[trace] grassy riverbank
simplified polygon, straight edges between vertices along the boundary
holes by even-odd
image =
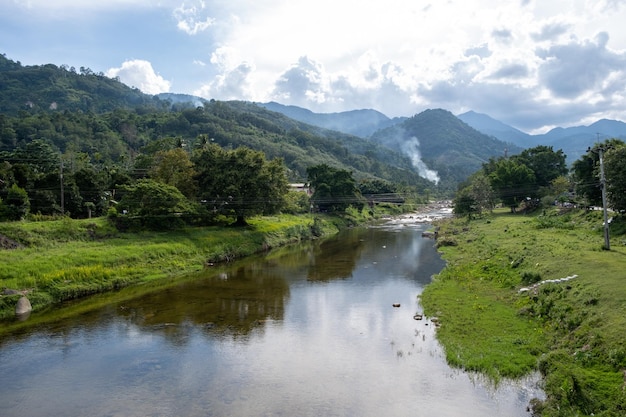
[[[537,368],[544,378],[547,400],[534,403],[535,415],[554,416],[626,416],[626,238],[622,219],[612,225],[612,246],[610,251],[603,250],[602,220],[600,212],[578,211],[564,213],[554,212],[533,216],[498,212],[480,219],[470,221],[458,219],[441,222],[438,242],[449,265],[422,294],[422,303],[427,315],[439,317],[438,337],[445,348],[447,359],[454,366],[486,373],[496,380],[502,377],[519,377]],[[568,281],[544,282],[569,277]]]
[[[49,221],[0,223],[0,234],[5,242],[18,243],[19,248],[0,250],[0,287],[26,293],[35,311],[63,301],[131,285],[144,283],[197,271],[214,263],[224,262],[297,241],[335,233],[348,220],[330,217],[304,215],[298,216],[281,215],[269,217],[250,218],[248,227],[242,228],[223,226],[186,228],[174,231],[158,232],[120,233],[104,218],[85,220],[64,219]],[[0,295],[0,318],[12,317],[20,294]]]

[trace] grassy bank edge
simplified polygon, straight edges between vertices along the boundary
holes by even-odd
[[[19,249],[0,250],[0,282],[3,288],[24,292],[30,300],[34,312],[58,303],[133,285],[148,283],[192,273],[213,264],[230,261],[294,242],[331,235],[346,225],[347,220],[338,217],[303,215],[280,215],[251,218],[248,227],[238,228],[228,226],[192,227],[166,232],[119,233],[104,218],[81,220],[64,219],[42,222],[0,223],[0,234],[22,245]],[[0,296],[0,318],[5,319],[14,316],[15,305],[22,294],[4,295]]]
[[[534,415],[555,416],[617,416],[626,414],[626,275],[626,247],[623,236],[614,237],[615,244],[611,251],[602,250],[601,218],[599,213],[581,211],[540,213],[534,216],[516,215],[500,211],[483,218],[474,220],[454,219],[441,222],[438,243],[448,265],[422,293],[421,302],[427,315],[438,317],[440,325],[437,335],[445,350],[448,362],[454,366],[487,374],[495,381],[503,377],[519,377],[537,369],[541,372],[547,397],[546,401],[533,401]],[[569,281],[545,282],[572,276],[577,277]]]

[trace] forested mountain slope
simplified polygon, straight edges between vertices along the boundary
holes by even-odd
[[[144,94],[138,89],[128,87],[117,80],[109,78],[100,73],[95,73],[89,68],[81,67],[78,71],[72,67],[49,64],[33,66],[24,66],[9,59],[5,55],[0,55],[0,114],[16,115],[20,110],[37,111],[78,111],[98,113],[123,108],[129,109],[144,108],[158,109],[167,108],[168,104],[155,97]]]
[[[198,140],[208,140],[227,148],[243,146],[264,152],[268,159],[283,158],[291,181],[306,181],[306,169],[310,166],[323,163],[353,172],[356,178],[378,178],[422,188],[433,186],[417,174],[408,158],[379,144],[354,136],[306,124],[248,102],[224,102],[209,100],[184,102],[193,96],[157,97],[147,95],[118,81],[84,68],[78,70],[52,65],[24,66],[1,55],[0,60],[0,152],[11,152],[37,139],[48,143],[60,154],[75,154],[97,166],[131,170],[138,176],[142,170],[142,157],[173,146],[182,146],[191,151]]]
[[[416,115],[400,123],[372,134],[372,139],[391,148],[412,156],[414,160],[421,161],[430,171],[434,171],[439,177],[443,188],[453,190],[458,182],[462,181],[480,168],[482,164],[492,158],[519,153],[521,148],[481,133],[467,125],[448,111],[440,109],[430,109]]]

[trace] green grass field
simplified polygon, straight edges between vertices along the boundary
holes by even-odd
[[[244,228],[227,227],[196,227],[164,232],[119,233],[105,219],[75,220],[65,219],[41,222],[18,222],[0,223],[0,234],[20,243],[22,247],[18,249],[0,250],[0,288],[26,291],[34,310],[41,309],[58,302],[112,290],[134,284],[187,274],[204,268],[207,264],[225,262],[289,243],[312,237],[313,216],[280,215],[271,217],[257,217],[249,220],[249,226]],[[4,296],[0,297],[0,318],[12,317],[19,295]],[[329,220],[317,220],[318,233],[326,234],[335,233],[338,227]]]
[[[518,377],[538,368],[544,377],[547,401],[534,403],[535,415],[556,416],[626,416],[626,243],[621,225],[616,225],[619,234],[613,234],[611,251],[603,250],[602,218],[599,212],[577,211],[559,213],[555,211],[531,216],[498,211],[480,219],[470,221],[458,219],[442,222],[438,242],[449,265],[422,294],[422,301],[426,314],[439,317],[438,337],[445,349],[447,360],[454,366],[486,373],[496,381],[502,377]],[[542,281],[575,276],[565,282],[537,284]]]

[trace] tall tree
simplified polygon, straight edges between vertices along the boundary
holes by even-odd
[[[617,143],[614,147],[607,151],[605,162],[605,171],[607,198],[612,208],[619,211],[626,210],[626,144],[618,145]]]
[[[364,200],[350,171],[331,167],[326,164],[320,164],[307,169],[308,180],[314,191],[311,200],[320,210],[327,211],[343,211],[351,205],[361,208],[364,204]]]
[[[151,168],[149,169],[149,173],[152,178],[158,181],[178,188],[187,198],[191,199],[195,197],[197,189],[194,178],[195,174],[194,168],[187,152],[181,148],[176,148],[163,151],[158,151],[154,156]]]
[[[178,219],[179,214],[186,213],[191,210],[191,206],[183,194],[175,187],[164,184],[148,179],[142,179],[133,185],[123,187],[124,194],[119,204],[120,208],[126,210],[129,217],[136,217],[140,225],[151,229],[165,229],[174,227],[182,223],[179,221],[172,221]]]
[[[489,178],[493,188],[502,202],[504,204],[510,207],[513,212],[520,203],[536,191],[535,177],[532,170],[522,163],[514,159],[506,159],[502,158],[495,162],[493,167],[494,171],[489,174]]]
[[[201,199],[210,209],[236,215],[236,225],[246,225],[246,218],[256,214],[276,212],[284,203],[284,198],[288,190],[288,185],[283,162],[279,159],[268,162],[262,152],[243,147],[232,150],[226,150],[215,144],[207,144],[196,152],[193,157],[196,173],[195,179],[198,185],[198,193]]]
[[[455,214],[467,215],[471,217],[472,214],[481,214],[483,210],[487,210],[491,211],[495,207],[497,200],[496,195],[492,187],[490,179],[481,170],[472,175],[458,193],[454,201],[454,208]]]
[[[566,163],[566,156],[562,150],[554,151],[552,146],[547,146],[542,145],[522,151],[519,155],[511,157],[531,169],[534,174],[535,180],[535,184],[539,187],[546,189],[550,186],[552,181],[560,176],[566,175],[568,171]]]

